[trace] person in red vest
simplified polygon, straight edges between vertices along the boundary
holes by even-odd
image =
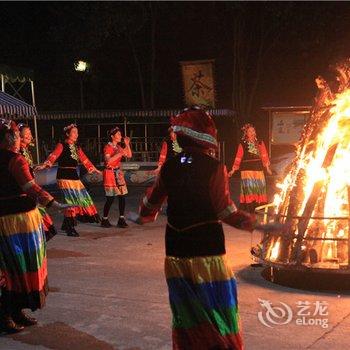
[[[104,160],[105,168],[103,172],[104,185],[106,200],[103,211],[103,215],[101,223],[101,226],[107,228],[112,226],[108,219],[109,212],[115,197],[118,196],[119,206],[119,219],[116,227],[124,228],[128,227],[124,215],[126,202],[125,197],[128,192],[123,172],[121,168],[121,161],[123,157],[130,158],[132,157],[132,152],[130,146],[130,140],[128,137],[124,137],[125,148],[121,147],[122,137],[119,127],[115,127],[109,131],[110,142],[104,147]]]
[[[136,223],[142,224],[154,221],[157,217],[162,204],[167,197],[168,203],[165,242],[166,247],[165,272],[169,293],[169,297],[173,318],[173,349],[183,350],[188,349],[234,349],[239,350],[243,349],[239,317],[236,281],[231,267],[226,258],[225,241],[222,223],[252,231],[255,217],[237,209],[230,196],[226,167],[211,155],[211,150],[217,148],[217,131],[213,120],[209,113],[199,108],[191,107],[173,118],[172,123],[179,144],[183,151],[165,162],[161,168],[155,184],[148,190],[140,205],[139,217],[135,218]]]

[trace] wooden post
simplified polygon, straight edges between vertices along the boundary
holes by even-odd
[[[102,162],[101,145],[101,126],[99,123],[97,126],[98,142],[98,158],[100,163]]]
[[[127,120],[125,116],[124,117],[124,136],[127,136]]]
[[[34,123],[35,141],[36,147],[36,151],[37,163],[40,164],[39,145],[38,132],[37,123],[37,119],[36,110],[33,117]],[[31,80],[30,79],[31,88],[32,100],[32,104],[34,108],[36,107],[35,98],[34,86],[34,82]]]
[[[5,81],[4,76],[5,75],[1,74],[1,91],[4,92],[5,92]]]

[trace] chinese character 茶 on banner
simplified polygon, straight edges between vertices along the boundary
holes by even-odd
[[[185,101],[187,105],[201,105],[213,108],[215,107],[215,90],[213,72],[214,60],[203,60],[199,61],[192,61],[180,62],[181,66],[184,89],[185,97]]]

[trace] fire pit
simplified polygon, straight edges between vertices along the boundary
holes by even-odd
[[[350,59],[338,64],[334,67],[337,73],[338,89],[336,93],[332,92],[322,77],[316,79],[319,90],[307,124],[305,125],[298,145],[296,157],[293,161],[291,169],[282,182],[276,185],[280,191],[275,196],[273,204],[257,208],[256,211],[261,223],[281,223],[290,225],[288,232],[265,232],[259,249],[254,249],[255,254],[266,267],[263,273],[264,277],[274,282],[290,286],[309,289],[328,290],[350,289],[350,88]]]

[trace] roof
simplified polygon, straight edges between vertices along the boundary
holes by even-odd
[[[271,112],[278,111],[310,111],[312,107],[313,106],[271,106],[269,107],[265,106],[267,107],[263,107],[260,109],[267,111],[273,111]]]
[[[76,111],[45,111],[39,112],[38,116],[38,120],[48,120],[79,119],[107,119],[128,117],[143,118],[147,118],[147,120],[151,119],[155,117],[162,118],[167,118],[176,115],[182,111],[179,109],[161,109],[159,110],[98,110]],[[209,109],[208,111],[214,116],[231,117],[235,116],[235,111],[228,109]]]
[[[0,91],[0,116],[11,117],[12,119],[27,118],[32,117],[37,114],[35,107],[4,92]]]
[[[23,83],[29,81],[33,81],[34,79],[34,74],[33,70],[23,68],[19,67],[12,67],[2,64],[0,64],[0,75],[4,75],[7,80],[11,82],[21,82]]]

